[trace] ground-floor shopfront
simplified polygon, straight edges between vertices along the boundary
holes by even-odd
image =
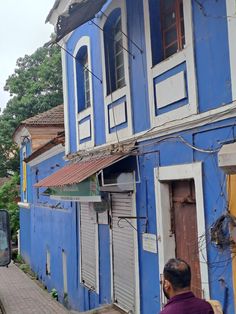
[[[33,269],[49,289],[57,289],[60,300],[70,307],[83,311],[98,307],[104,304],[113,304],[128,313],[143,314],[157,313],[165,302],[162,292],[161,282],[164,264],[170,257],[179,257],[185,259],[191,266],[193,274],[192,289],[197,296],[219,300],[226,314],[234,313],[234,291],[233,280],[234,255],[232,237],[234,206],[234,177],[232,177],[227,191],[227,175],[221,167],[218,160],[221,148],[233,139],[235,124],[231,120],[166,137],[139,140],[132,152],[132,156],[126,155],[109,165],[105,165],[90,175],[97,175],[99,188],[102,197],[99,203],[95,197],[84,199],[57,199],[57,203],[68,204],[62,208],[48,208],[42,205],[32,204],[29,209],[21,209],[21,221],[22,245]],[[30,233],[26,238],[25,230]],[[30,245],[25,244],[30,240]]]

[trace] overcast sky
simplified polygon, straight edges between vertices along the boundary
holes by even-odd
[[[0,46],[0,107],[4,108],[9,98],[9,94],[2,90],[9,75],[13,74],[15,69],[16,61],[19,57],[22,57],[26,54],[31,54],[38,48],[50,39],[50,35],[53,31],[53,27],[50,23],[45,24],[46,17],[53,5],[55,0],[1,0],[0,19],[0,40],[1,38]]]

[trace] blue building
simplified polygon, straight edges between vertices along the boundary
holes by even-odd
[[[40,181],[31,180],[34,189],[49,189],[50,199],[67,204],[69,210],[63,214],[55,209],[53,221],[49,219],[50,211],[42,211],[35,224],[46,236],[37,240],[40,245],[38,254],[45,260],[35,259],[34,269],[38,269],[50,287],[55,287],[70,307],[84,311],[107,304],[113,304],[128,313],[143,314],[157,313],[165,303],[161,282],[163,266],[168,259],[175,256],[188,260],[193,272],[192,288],[197,296],[220,301],[226,314],[235,314],[235,226],[236,204],[235,200],[236,146],[235,142],[236,84],[236,4],[234,0],[211,1],[193,0],[105,0],[69,1],[57,0],[47,18],[55,27],[56,35],[55,43],[62,47],[64,93],[65,141],[65,154],[66,166]],[[50,277],[43,267],[48,255],[46,247],[51,247]]]

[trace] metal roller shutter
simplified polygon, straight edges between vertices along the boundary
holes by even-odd
[[[134,230],[128,223],[124,221],[120,222],[120,226],[124,228],[120,228],[118,224],[119,221],[118,216],[132,216],[132,196],[126,193],[112,193],[111,197],[112,201],[112,230],[113,252],[113,288],[114,300],[117,305],[130,313],[135,313],[135,263],[134,240]]]
[[[93,206],[89,203],[80,203],[80,230],[81,252],[81,281],[89,288],[96,290],[96,233],[97,229],[96,228],[96,215],[95,211],[90,207]]]

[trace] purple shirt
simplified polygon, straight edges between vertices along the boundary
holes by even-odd
[[[187,292],[175,296],[171,298],[160,313],[161,314],[214,314],[214,312],[210,304],[204,300],[198,298],[194,296],[195,295],[191,292]]]

